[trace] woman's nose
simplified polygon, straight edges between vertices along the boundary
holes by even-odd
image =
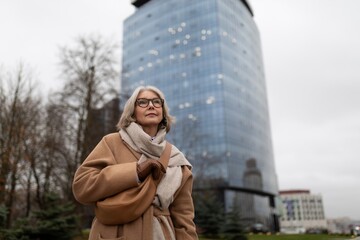
[[[149,101],[149,103],[148,107],[151,108],[149,107],[154,108],[153,102],[151,101]]]

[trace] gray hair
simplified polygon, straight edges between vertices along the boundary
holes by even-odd
[[[163,126],[166,128],[166,132],[169,132],[172,124],[173,123],[175,122],[175,117],[171,116],[169,112],[168,106],[163,93],[157,88],[153,86],[141,86],[136,88],[130,97],[125,104],[123,112],[116,126],[118,130],[128,127],[132,122],[136,122],[136,120],[134,116],[135,107],[137,98],[140,93],[144,91],[151,91],[158,95],[158,97],[164,100],[163,107],[163,120],[160,122],[159,127]]]

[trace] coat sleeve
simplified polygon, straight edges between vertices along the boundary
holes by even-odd
[[[194,222],[194,207],[192,197],[192,191],[193,179],[192,174],[188,167],[184,166],[183,169],[183,183],[178,191],[175,195],[175,199],[169,207],[170,215],[173,222],[174,227],[175,231],[176,239],[180,239],[189,240],[198,239]]]
[[[77,201],[83,204],[92,204],[107,197],[123,191],[130,188],[138,186],[136,167],[136,162],[130,162],[117,164],[113,153],[107,141],[111,140],[104,137],[98,144],[77,170],[75,174],[72,187],[74,196]]]

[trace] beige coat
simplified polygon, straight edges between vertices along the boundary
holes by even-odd
[[[83,204],[96,204],[97,201],[134,187],[138,187],[136,165],[140,154],[134,151],[130,151],[121,138],[119,133],[113,133],[104,137],[89,155],[75,173],[73,185],[73,192],[76,199]],[[152,238],[152,216],[156,216],[161,225],[165,236],[169,236],[170,233],[165,233],[166,229],[165,224],[170,224],[175,234],[176,239],[184,240],[191,239],[197,239],[196,229],[193,221],[194,215],[194,209],[191,195],[193,180],[191,170],[185,166],[182,169],[183,175],[181,184],[174,196],[174,200],[169,207],[169,209],[160,210],[151,206],[146,211],[142,216],[131,222],[121,225],[104,225],[95,217],[92,224],[89,240],[100,240],[104,239],[119,240],[157,240]],[[168,221],[161,221],[165,217]]]

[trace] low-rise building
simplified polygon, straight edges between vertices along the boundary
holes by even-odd
[[[280,219],[281,231],[287,233],[287,232],[292,233],[313,232],[323,231],[327,229],[327,222],[325,218],[322,196],[319,194],[311,194],[309,190],[286,190],[279,192],[282,203],[281,217]]]
[[[352,219],[348,217],[341,217],[343,218],[339,218],[327,219],[328,228],[328,232],[332,234],[350,234],[360,236],[360,221],[357,221]]]

